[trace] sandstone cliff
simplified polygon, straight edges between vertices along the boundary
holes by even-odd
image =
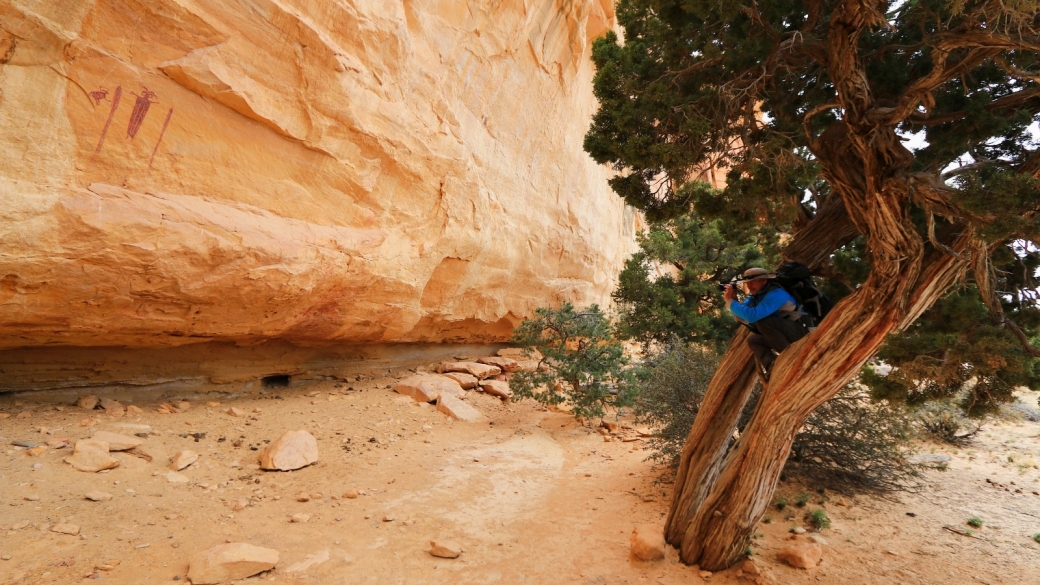
[[[590,41],[613,25],[613,0],[4,0],[0,10],[0,348],[59,346],[159,347],[215,340],[247,345],[273,339],[292,342],[382,343],[428,341],[475,342],[504,340],[517,320],[545,304],[606,302],[616,270],[632,248],[635,219],[606,185],[607,172],[582,153],[581,140],[595,106],[591,93]]]

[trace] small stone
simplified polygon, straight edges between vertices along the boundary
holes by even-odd
[[[307,523],[310,519],[312,515],[305,513],[299,513],[291,515],[290,520],[291,523]]]
[[[307,502],[311,499],[309,495],[305,492],[299,492],[301,493],[297,494],[296,499],[299,502]]]
[[[47,441],[47,446],[53,449],[61,449],[67,447],[69,443],[69,439],[65,438],[52,438]]]
[[[212,585],[247,578],[275,567],[279,560],[279,554],[277,550],[260,547],[245,543],[231,543],[219,545],[191,556],[187,577],[193,585]]]
[[[134,405],[128,405],[126,408],[128,414],[134,415],[138,415],[143,414],[144,410],[139,407]]]
[[[245,412],[239,409],[234,407],[230,407],[225,413],[229,415],[235,417],[241,417],[245,416]]]
[[[502,399],[507,402],[512,398],[512,393],[507,382],[492,380],[485,380],[480,383],[481,389],[488,394]]]
[[[39,496],[34,494],[34,495],[25,496],[23,499],[26,501],[39,501],[40,497]]]
[[[799,542],[799,543],[788,545],[777,552],[777,558],[791,566],[798,568],[809,569],[816,567],[822,559],[822,545],[812,542]]]
[[[342,495],[343,498],[350,499],[356,499],[359,495],[359,493],[355,490],[349,490]]]
[[[237,512],[242,510],[249,506],[249,500],[244,498],[239,498],[234,501],[232,505],[232,510]]]
[[[175,404],[175,406],[179,411],[183,412],[188,410],[191,406],[190,402],[186,401],[180,401]]]
[[[795,527],[790,530],[791,533],[796,534],[804,534],[808,531],[804,528],[799,526],[800,527]]]
[[[632,556],[641,561],[654,561],[663,559],[665,555],[665,542],[662,529],[659,526],[647,524],[642,524],[635,527],[630,537],[630,549]]]
[[[813,534],[808,536],[809,541],[813,542],[820,545],[825,546],[828,544],[825,538],[817,534]]]
[[[483,419],[483,415],[473,407],[454,396],[445,394],[439,397],[437,403],[437,410],[444,413],[453,418],[467,422],[474,422]]]
[[[392,515],[387,515],[383,517],[382,521],[386,523],[393,522],[396,518]]]
[[[33,457],[45,454],[48,448],[49,447],[41,445],[27,450],[26,453],[28,456]]]
[[[112,494],[106,492],[94,490],[86,493],[85,498],[91,501],[99,502],[108,501],[113,498]]]
[[[520,365],[514,358],[498,356],[496,357],[483,357],[476,360],[479,363],[497,367],[504,372],[514,372],[521,369]]]
[[[108,443],[110,451],[123,451],[132,449],[143,445],[143,441],[139,438],[105,431],[97,431],[91,439],[104,441]]]
[[[167,480],[171,483],[176,484],[180,484],[187,483],[191,480],[187,476],[173,471],[169,471],[165,476]]]
[[[102,407],[109,416],[116,417],[122,417],[125,413],[126,409],[124,405],[118,401],[104,398],[103,397],[100,401]]]
[[[287,432],[271,443],[259,454],[260,469],[288,471],[298,469],[317,462],[319,457],[316,439],[309,432],[301,430]]]
[[[11,560],[12,557],[10,555],[4,554],[2,555],[0,555],[0,560],[7,561]]]
[[[703,579],[710,579],[713,573],[710,571],[705,570],[701,570],[700,572],[699,570],[699,576]]]
[[[171,460],[170,468],[176,471],[180,471],[196,462],[199,458],[199,454],[193,451],[187,450],[183,450],[174,454]]]
[[[86,410],[93,410],[97,406],[99,402],[99,398],[94,395],[87,395],[79,398],[76,404],[79,407]]]
[[[76,525],[68,524],[54,524],[50,529],[52,532],[70,535],[78,535],[80,531],[80,527]]]
[[[431,539],[430,544],[431,548],[429,554],[435,557],[453,559],[459,557],[463,549],[455,542],[443,540],[433,541]]]

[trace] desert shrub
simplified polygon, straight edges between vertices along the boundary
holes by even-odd
[[[645,362],[639,373],[640,391],[635,403],[635,409],[638,421],[651,427],[655,434],[649,440],[646,447],[652,452],[650,460],[676,466],[684,444],[709,383],[719,363],[718,355],[713,351],[673,339],[664,350],[653,355]]]
[[[912,447],[914,429],[911,415],[900,407],[885,402],[873,403],[865,391],[850,385],[812,414],[795,440],[786,470],[845,492],[856,488],[877,491],[893,491],[914,485],[915,470],[906,461]],[[655,435],[647,444],[652,460],[677,466],[684,443],[719,360],[713,351],[673,341],[646,361],[639,377],[641,388],[635,407],[640,420],[654,429]],[[754,409],[758,394],[755,389],[737,426],[741,431]]]
[[[811,525],[816,528],[817,531],[821,531],[831,526],[831,522],[825,510],[823,509],[816,509],[807,515],[807,518]]]
[[[873,402],[867,391],[852,383],[812,413],[795,439],[788,462],[788,469],[811,481],[843,491],[862,489],[885,492],[903,489],[916,485],[917,472],[908,462],[908,457],[912,454],[915,432],[913,415],[901,405],[894,405],[886,401]]]
[[[523,347],[537,349],[543,356],[535,370],[516,372],[508,383],[516,399],[531,398],[544,405],[570,405],[575,417],[582,420],[603,417],[608,408],[618,409],[632,405],[637,388],[621,343],[613,337],[611,322],[596,304],[579,312],[569,303],[565,303],[558,309],[538,308],[534,319],[525,320],[514,331],[513,342]]]
[[[974,528],[981,528],[985,522],[983,520],[977,517],[971,517],[965,522]]]
[[[966,417],[960,409],[946,402],[936,402],[925,405],[917,411],[917,417],[921,427],[929,437],[942,442],[953,444],[962,444],[968,442],[975,437],[982,427],[981,423]]]

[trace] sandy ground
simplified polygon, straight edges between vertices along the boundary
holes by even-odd
[[[11,396],[0,397],[0,437],[0,585],[45,583],[182,584],[191,553],[225,542],[246,542],[280,550],[278,567],[242,583],[335,584],[370,583],[542,583],[613,584],[747,583],[732,570],[702,577],[698,569],[680,564],[672,550],[664,561],[645,563],[629,558],[629,536],[635,524],[664,522],[671,486],[660,481],[663,471],[646,462],[641,442],[610,438],[530,402],[508,404],[474,392],[466,399],[488,417],[481,423],[459,423],[388,389],[392,376],[345,382],[324,382],[232,396],[187,396],[193,407],[180,414],[158,414],[154,402],[138,399],[144,414],[122,418]],[[1007,421],[992,425],[968,448],[925,446],[926,451],[952,456],[947,471],[927,470],[925,491],[887,499],[816,492],[815,487],[784,483],[778,492],[793,501],[799,493],[813,494],[806,508],[770,509],[769,522],[760,526],[753,559],[777,583],[893,584],[970,583],[1040,584],[1040,545],[1030,537],[1040,531],[1040,423]],[[72,449],[50,449],[35,457],[10,442],[86,437],[98,429],[134,434],[144,428],[119,425],[149,425],[143,449],[154,461],[117,453],[121,466],[101,474],[78,472],[62,461]],[[318,438],[321,462],[295,472],[260,472],[252,448],[293,429],[306,429]],[[834,524],[824,532],[824,563],[811,571],[787,567],[774,558],[794,526],[807,526],[805,512],[820,507],[827,510]],[[165,478],[170,455],[184,448],[200,452],[200,460],[182,472],[191,482],[175,485]],[[457,560],[438,559],[428,554],[430,539],[454,539],[465,550]],[[51,532],[55,523],[79,525],[79,537]],[[91,502],[83,497],[91,489],[112,493],[110,502]],[[964,531],[973,515],[985,521],[970,537],[950,530]],[[240,419],[224,413],[231,405],[252,415]],[[312,514],[307,523],[290,523],[291,514]],[[236,512],[231,504],[245,497],[251,504]],[[354,500],[341,497],[352,489],[362,494]],[[89,417],[97,426],[79,426]],[[1036,393],[1022,398],[1036,404]],[[311,501],[296,501],[306,491]]]

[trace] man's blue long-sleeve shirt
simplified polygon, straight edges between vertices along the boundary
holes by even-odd
[[[741,303],[732,300],[728,304],[729,310],[737,317],[749,323],[753,323],[771,315],[788,303],[797,304],[794,298],[782,288],[777,286],[765,294],[755,306],[749,306],[754,297],[749,296]]]

